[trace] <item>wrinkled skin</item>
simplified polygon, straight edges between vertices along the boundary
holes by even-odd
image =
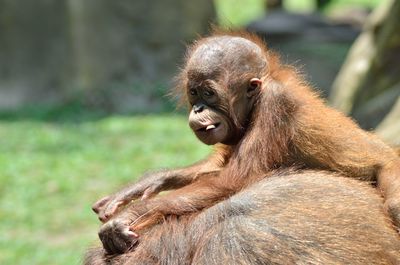
[[[243,38],[227,38],[221,37],[210,41],[208,45],[200,46],[191,56],[187,64],[187,78],[186,82],[187,100],[192,107],[189,117],[189,125],[199,140],[206,144],[211,145],[218,143],[233,145],[237,143],[242,137],[248,124],[249,118],[257,97],[262,85],[261,77],[266,66],[266,62],[262,57],[262,50],[254,44]],[[249,71],[254,73],[245,79],[233,79],[226,73],[235,72],[239,78],[243,76]],[[230,49],[236,53],[241,60],[234,60],[230,55]],[[221,48],[229,50],[221,53]],[[240,57],[240,53],[236,50],[240,50],[244,56]],[[205,63],[208,67],[202,67]],[[223,64],[224,69],[220,70]]]
[[[134,247],[138,242],[138,236],[135,232],[130,229],[130,223],[125,219],[120,219],[116,218],[102,226],[99,232],[99,236],[104,248],[107,253],[112,253],[121,254]]]

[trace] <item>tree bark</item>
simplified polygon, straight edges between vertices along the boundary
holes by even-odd
[[[395,104],[390,112],[379,125],[376,130],[376,131],[383,139],[389,143],[400,147],[400,98],[398,98],[396,104]]]
[[[390,110],[395,103],[400,94],[400,89],[398,85],[400,81],[400,1],[388,0],[381,4],[370,16],[362,33],[352,47],[346,60],[333,85],[332,92],[330,99],[333,106],[351,115],[359,122],[362,127],[369,129],[376,127],[379,123]]]

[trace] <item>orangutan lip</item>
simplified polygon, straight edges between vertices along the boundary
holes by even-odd
[[[196,130],[196,131],[203,132],[207,132],[215,129],[219,127],[218,126],[221,124],[219,123],[214,123],[216,124],[212,124],[205,126],[204,126]]]

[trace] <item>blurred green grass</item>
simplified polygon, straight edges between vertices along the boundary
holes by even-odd
[[[114,116],[79,122],[58,122],[20,118],[0,120],[0,255],[0,264],[80,264],[85,248],[98,243],[97,236],[98,222],[89,207],[98,198],[116,190],[121,186],[134,180],[146,170],[187,165],[206,156],[210,149],[197,141],[188,128],[185,117],[173,114],[141,116]]]

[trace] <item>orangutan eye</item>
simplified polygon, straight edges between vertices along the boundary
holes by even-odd
[[[204,92],[204,95],[208,97],[210,97],[214,95],[214,92],[212,91],[208,91],[208,90]]]
[[[198,94],[197,93],[196,89],[190,89],[189,91],[190,95],[194,96]]]

